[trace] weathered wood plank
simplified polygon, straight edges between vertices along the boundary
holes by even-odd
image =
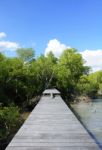
[[[34,142],[29,143],[31,142],[29,142],[25,143],[27,142],[22,143],[24,142],[18,143],[20,142],[14,143],[16,142],[12,142],[11,141],[10,146],[14,146],[14,147],[18,146],[22,146],[20,147],[25,146],[29,147],[36,146],[34,147],[38,146],[42,146],[41,147],[45,146],[49,147],[53,146],[52,147],[56,146],[54,147],[59,146],[57,147],[70,146],[68,147],[75,146],[73,147],[78,146],[84,146],[82,147],[87,146],[91,146],[91,145],[95,146],[97,145],[93,142],[94,143],[90,142],[91,143],[87,142],[76,142],[78,143],[72,142],[58,142],[60,143],[56,142],[55,143],[53,142],[48,142],[50,143],[46,142],[48,143],[42,142],[43,143],[39,142],[38,143]]]
[[[74,146],[72,147],[67,146],[61,147],[54,147],[56,146],[52,147],[39,147],[41,146],[33,147],[26,147],[28,146],[24,147],[18,147],[20,146],[16,147],[8,147],[8,149],[6,150],[97,150],[97,147],[93,146],[90,146],[86,147],[88,146],[82,147],[84,146],[80,147],[82,146],[78,147],[75,146],[74,148]]]

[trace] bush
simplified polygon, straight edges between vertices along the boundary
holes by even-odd
[[[11,107],[0,107],[0,138],[5,138],[15,133],[22,123],[22,120],[19,113],[19,108],[14,106],[9,106]]]

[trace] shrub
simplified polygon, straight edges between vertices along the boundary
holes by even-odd
[[[22,123],[22,120],[19,113],[19,108],[14,106],[9,106],[11,107],[0,107],[0,138],[5,138],[15,133]]]

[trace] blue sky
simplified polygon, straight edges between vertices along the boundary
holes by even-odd
[[[47,45],[50,41],[54,39],[58,40],[59,44],[64,44],[69,47],[73,47],[79,50],[84,52],[86,50],[93,51],[102,50],[102,40],[101,42],[102,36],[102,0],[0,0],[0,31],[1,33],[5,33],[5,37],[0,39],[0,42],[7,42],[5,41],[13,42],[17,43],[21,47],[32,47],[35,49],[36,53],[37,56],[44,52],[47,47]],[[8,53],[9,55],[13,55],[14,51],[9,51]],[[4,50],[7,54],[6,49],[2,48],[0,48]]]

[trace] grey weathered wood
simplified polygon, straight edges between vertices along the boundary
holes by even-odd
[[[60,92],[56,89],[47,89],[43,92],[44,94],[51,93],[60,94]]]
[[[45,97],[43,96],[40,101],[31,113],[28,118],[17,133],[11,142],[6,149],[7,150],[98,150],[99,148],[94,140],[88,133],[81,124],[72,112],[67,106],[64,102],[60,96],[53,98],[49,97]],[[46,92],[48,93],[48,89]],[[51,89],[50,92],[52,92]]]

